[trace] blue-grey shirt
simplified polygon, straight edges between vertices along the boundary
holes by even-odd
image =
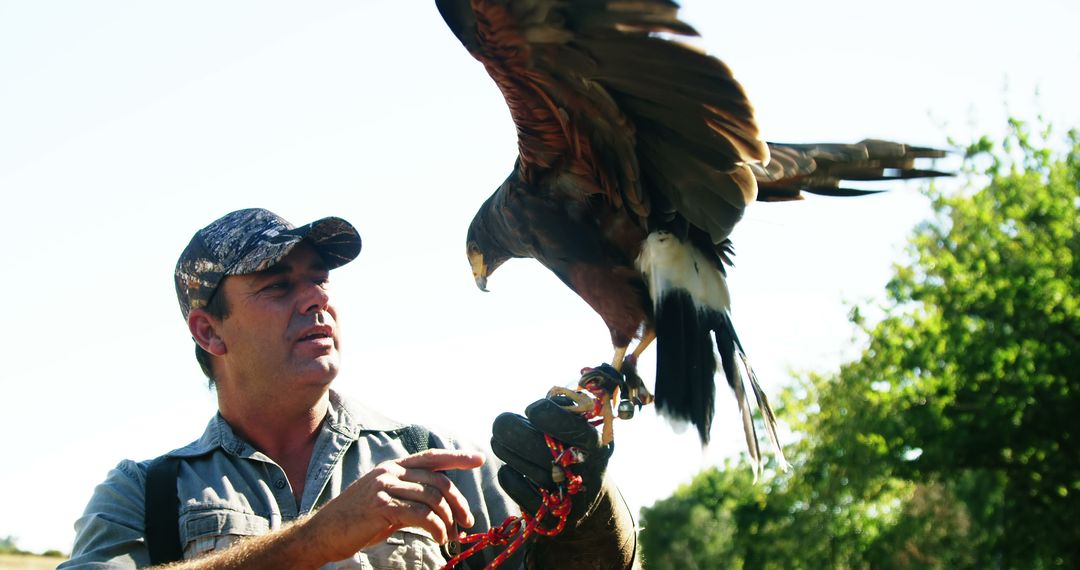
[[[219,413],[211,420],[201,438],[166,455],[181,457],[177,484],[180,507],[180,534],[186,560],[230,545],[242,538],[267,533],[319,508],[381,462],[409,455],[400,440],[387,433],[406,426],[358,404],[347,401],[331,390],[330,407],[317,438],[299,506],[283,469],[234,433]],[[76,536],[71,559],[58,568],[132,568],[150,566],[144,533],[145,474],[150,461],[123,461],[98,485],[82,517],[75,522]],[[446,562],[438,545],[425,530],[409,528],[396,532],[383,543],[365,549],[349,559],[329,564],[323,568],[399,569],[439,568]],[[483,467],[474,470],[446,472],[470,504],[477,524],[468,532],[482,532],[518,513],[518,508],[503,492],[496,479],[498,463],[491,456]],[[433,433],[434,441],[441,448],[477,450]]]

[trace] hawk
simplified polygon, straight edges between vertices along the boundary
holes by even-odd
[[[751,202],[797,200],[806,192],[845,197],[869,192],[842,187],[841,182],[933,176],[941,173],[915,168],[915,159],[942,156],[939,151],[883,141],[806,145],[767,143],[761,138],[750,101],[726,64],[672,38],[697,35],[694,29],[677,18],[678,5],[668,0],[435,0],[443,19],[468,52],[482,63],[506,99],[517,131],[519,156],[509,176],[480,207],[468,229],[466,249],[476,283],[484,291],[493,272],[510,258],[532,258],[542,263],[598,313],[608,329],[614,350],[612,365],[629,373],[631,398],[640,405],[653,399],[633,371],[638,355],[656,341],[655,403],[660,414],[693,424],[703,445],[709,441],[714,408],[717,361],[738,402],[751,458],[760,465],[760,450],[750,410],[750,391],[760,408],[768,436],[779,452],[773,414],[733,327],[725,272],[733,254],[729,236]]]

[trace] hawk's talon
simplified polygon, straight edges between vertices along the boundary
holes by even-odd
[[[554,386],[547,393],[547,398],[552,398],[555,396],[564,396],[574,403],[570,405],[559,405],[564,409],[571,412],[582,414],[587,413],[593,410],[595,406],[595,401],[590,395],[563,387],[559,386]]]
[[[637,358],[636,354],[632,354],[624,359],[622,370],[624,378],[625,388],[628,399],[639,407],[653,403],[654,399],[653,395],[646,387],[643,381],[636,371]]]

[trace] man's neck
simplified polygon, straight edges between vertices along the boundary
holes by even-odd
[[[295,398],[276,398],[268,402],[258,402],[251,399],[232,399],[225,397],[219,392],[219,412],[237,434],[284,469],[299,504],[306,478],[306,473],[320,426],[329,408],[329,394],[326,390],[317,400],[308,402]]]

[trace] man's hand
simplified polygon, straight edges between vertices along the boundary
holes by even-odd
[[[441,471],[453,469],[472,469],[484,464],[484,457],[479,454],[439,449],[432,449],[400,459],[381,463],[312,515],[274,532],[244,540],[225,550],[169,567],[178,570],[229,570],[245,568],[277,568],[316,569],[328,563],[349,558],[366,546],[383,541],[396,530],[406,527],[422,527],[441,543],[446,543],[455,522],[462,527],[471,527],[474,522],[466,499]]]
[[[485,463],[482,455],[441,449],[432,449],[408,457],[379,464],[313,515],[306,525],[310,527],[312,539],[317,541],[320,550],[329,556],[328,561],[347,558],[366,546],[383,541],[397,529],[413,526],[425,529],[440,543],[446,543],[451,537],[455,523],[465,529],[475,524],[467,501],[442,471],[453,469],[473,469]]]

